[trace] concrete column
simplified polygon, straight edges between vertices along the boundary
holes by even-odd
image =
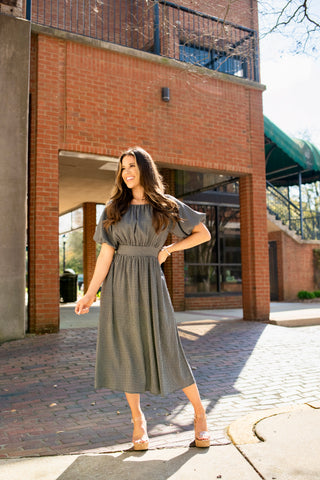
[[[26,253],[26,201],[27,165],[28,109],[29,84],[30,32],[30,26],[29,22],[4,15],[0,15],[0,89],[1,93],[0,110],[0,162],[1,166],[0,185],[0,282],[0,342],[23,337],[25,332],[25,275]]]
[[[84,291],[86,291],[93,275],[96,261],[96,244],[93,238],[95,232],[96,224],[96,204],[89,202],[83,204],[83,262],[84,284]]]
[[[269,269],[267,226],[266,201],[265,187],[263,188],[264,177],[253,177],[253,175],[249,175],[240,178],[240,203],[241,225],[241,247],[242,269],[243,311],[244,320],[267,321],[269,317],[270,302]]]

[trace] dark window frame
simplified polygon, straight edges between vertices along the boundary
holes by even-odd
[[[219,51],[187,42],[187,43],[180,42],[179,47],[179,59],[181,61],[224,73],[244,78],[246,77],[246,61],[241,56],[228,54],[223,51]],[[199,53],[201,52],[207,53],[207,62],[204,56],[202,62]],[[230,68],[236,61],[238,63],[234,68]],[[192,50],[188,54],[187,49]],[[237,75],[237,72],[241,72],[242,73]],[[201,61],[192,61],[196,59]]]
[[[215,241],[216,255],[216,261],[204,263],[194,262],[187,261],[188,251],[185,251],[184,257],[185,267],[185,273],[187,273],[189,267],[195,267],[199,266],[204,267],[214,267],[216,270],[216,291],[206,292],[185,292],[185,297],[203,297],[226,296],[235,295],[239,296],[242,295],[242,288],[241,291],[235,291],[231,292],[227,291],[223,291],[222,285],[224,282],[222,277],[223,272],[227,267],[231,268],[240,269],[240,275],[241,277],[242,262],[227,262],[223,261],[223,255],[221,243],[224,237],[220,228],[218,220],[220,208],[233,208],[240,212],[240,206],[236,204],[225,204],[221,203],[217,204],[203,202],[196,202],[185,200],[185,203],[188,204],[193,208],[200,211],[204,211],[208,207],[214,208],[215,212],[215,221],[214,225],[216,242]],[[238,250],[241,256],[241,245]],[[236,251],[238,249],[234,246],[232,250]],[[242,286],[242,278],[241,282],[237,282],[237,284],[241,283]],[[185,277],[185,286],[186,284],[186,275]],[[194,247],[195,249],[200,247]]]

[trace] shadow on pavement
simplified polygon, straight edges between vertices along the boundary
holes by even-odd
[[[39,336],[29,336],[24,339],[3,344],[0,348],[1,375],[0,396],[2,423],[0,427],[0,458],[75,453],[108,447],[116,444],[130,442],[132,430],[129,409],[123,394],[104,389],[96,392],[93,387],[97,328],[62,329],[58,334]],[[220,322],[210,319],[179,324],[181,339],[207,409],[209,424],[215,438],[224,443],[230,443],[223,434],[224,429],[237,413],[233,411],[228,418],[222,418],[220,425],[212,416],[217,403],[224,397],[239,394],[235,384],[266,326],[256,322],[232,321]],[[153,446],[187,446],[193,438],[193,412],[183,392],[179,391],[166,397],[159,397],[146,394],[141,397]]]
[[[239,392],[235,385],[243,368],[247,362],[258,341],[266,328],[266,324],[256,322],[236,321],[226,321],[202,320],[202,321],[182,323],[178,326],[181,339],[192,367],[202,397],[206,403],[208,416],[222,397],[239,394]]]
[[[196,455],[205,454],[207,450],[203,452],[199,452],[193,449],[189,449],[178,456],[174,456],[165,460],[159,457],[151,459],[149,453],[139,452],[128,452],[117,455],[89,456],[81,456],[76,459],[57,480],[78,480],[90,478],[92,480],[98,480],[108,478],[108,480],[117,480],[120,478],[130,478],[130,480],[141,480],[141,478],[156,480],[163,480],[169,478],[179,470]],[[143,457],[150,457],[147,459]]]

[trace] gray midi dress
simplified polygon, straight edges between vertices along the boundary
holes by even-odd
[[[106,210],[102,215],[96,229],[94,240],[99,243],[106,243],[115,248],[115,253],[108,273],[102,285],[96,362],[95,387],[131,393],[142,393],[148,391],[154,394],[164,395],[186,387],[194,383],[194,378],[181,345],[176,325],[173,308],[162,269],[158,261],[158,254],[165,243],[168,233],[172,231],[176,236],[184,238],[191,234],[194,226],[204,221],[205,214],[197,212],[178,200],[170,197],[176,201],[181,219],[173,228],[169,227],[157,234],[152,224],[152,206],[148,204],[140,205],[131,205],[118,223],[107,230],[102,226],[106,218]]]

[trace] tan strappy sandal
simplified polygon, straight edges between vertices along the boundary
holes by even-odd
[[[143,428],[145,432],[141,437],[137,438],[134,437],[132,438],[133,448],[135,451],[148,450],[149,446],[149,440],[147,432],[147,423],[144,416],[140,417],[132,418],[132,423],[135,424],[136,422],[140,422],[142,424],[140,428]]]
[[[196,447],[201,448],[206,448],[210,446],[210,435],[208,431],[198,431],[197,423],[201,420],[202,420],[207,417],[204,413],[203,415],[194,417],[195,440],[195,443]]]

